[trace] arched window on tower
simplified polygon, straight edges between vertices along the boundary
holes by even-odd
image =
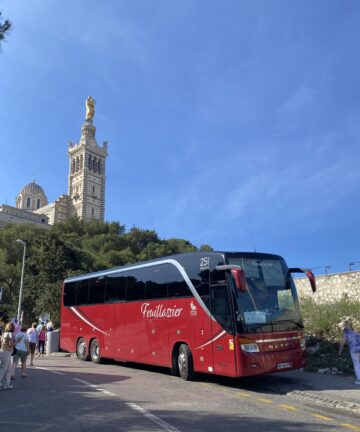
[[[37,200],[37,208],[38,210],[41,206],[41,201],[39,197]]]
[[[99,158],[98,163],[98,173],[101,174],[101,161]]]
[[[71,166],[71,173],[74,174],[75,170],[75,161],[76,160],[72,159]]]
[[[29,197],[27,197],[26,204],[27,208],[30,208],[31,206],[31,198]]]
[[[93,160],[93,164],[92,167],[93,171],[97,171],[96,170],[97,161],[95,157]]]
[[[92,168],[92,157],[93,156],[89,155],[88,162],[88,167],[90,171]]]
[[[81,153],[80,158],[80,170],[82,170],[83,166],[83,156]]]
[[[79,155],[76,159],[76,172],[80,171],[79,170],[80,162]]]

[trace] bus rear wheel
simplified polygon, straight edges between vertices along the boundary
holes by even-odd
[[[79,359],[83,361],[84,361],[88,360],[89,356],[88,356],[86,343],[84,338],[80,338],[77,343],[76,350],[76,354]]]
[[[91,341],[90,348],[90,357],[92,362],[98,364],[101,362],[100,349],[100,345],[97,339],[95,339]]]
[[[182,379],[186,381],[192,380],[195,376],[193,364],[193,359],[191,351],[188,346],[189,345],[183,344],[179,346],[178,361],[178,366],[179,374]]]

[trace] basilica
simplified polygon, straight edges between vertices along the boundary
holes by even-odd
[[[68,192],[49,204],[43,188],[34,181],[23,187],[16,199],[16,208],[5,204],[0,205],[0,227],[12,223],[23,223],[27,222],[46,227],[58,222],[63,222],[74,216],[84,220],[104,220],[105,204],[105,170],[108,146],[107,142],[103,142],[102,146],[98,145],[95,137],[96,129],[93,123],[95,112],[95,100],[88,96],[86,103],[86,115],[79,143],[69,142],[68,147],[69,166],[68,185]]]

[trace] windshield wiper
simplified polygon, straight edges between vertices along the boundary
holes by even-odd
[[[294,320],[288,319],[283,319],[285,320],[280,320],[272,321],[272,324],[274,324],[288,322],[295,324],[297,327],[303,329],[304,327],[304,325]]]

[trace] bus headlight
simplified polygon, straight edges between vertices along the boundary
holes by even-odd
[[[300,341],[300,348],[302,348],[304,350],[306,346],[306,343],[305,338],[302,338]]]
[[[255,343],[250,343],[248,344],[242,344],[240,345],[242,350],[249,353],[259,352],[260,351],[258,345]]]

